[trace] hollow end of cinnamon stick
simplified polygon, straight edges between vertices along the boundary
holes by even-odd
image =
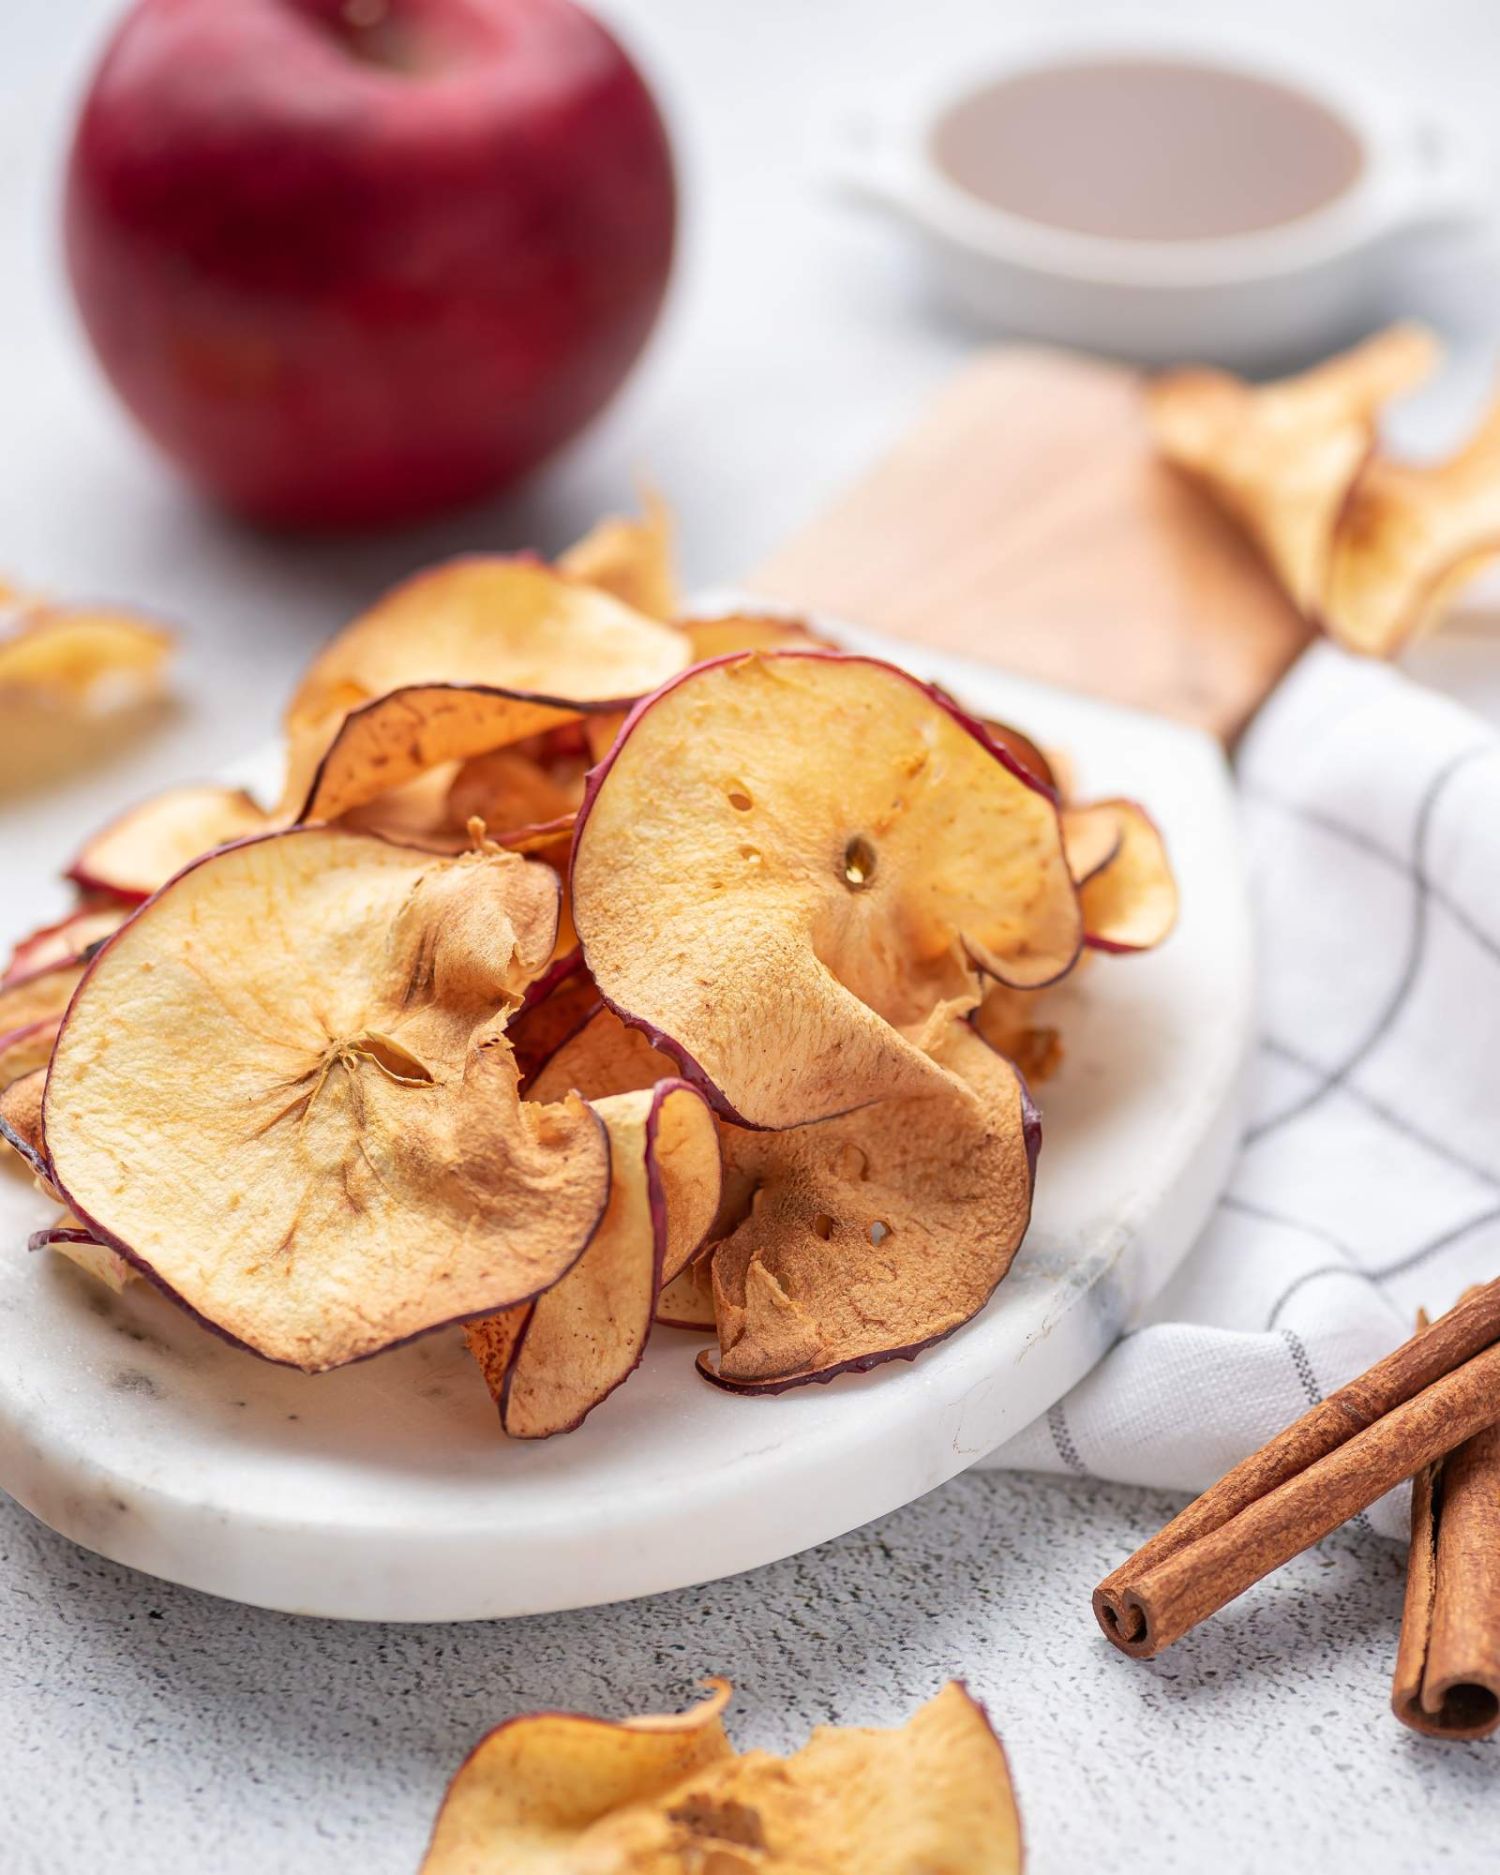
[[[1456,1741],[1477,1740],[1492,1736],[1500,1727],[1500,1695],[1487,1686],[1470,1682],[1459,1682],[1443,1688],[1435,1709],[1430,1711],[1424,1697],[1393,1698],[1392,1705],[1396,1716],[1411,1729],[1426,1736]]]
[[[1101,1630],[1110,1642],[1131,1658],[1151,1658],[1157,1650],[1147,1613],[1136,1601],[1124,1594],[1110,1595],[1102,1585],[1093,1595],[1093,1609]]]

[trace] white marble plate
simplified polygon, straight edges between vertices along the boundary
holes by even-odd
[[[660,1330],[640,1372],[575,1434],[534,1445],[503,1441],[485,1390],[452,1331],[342,1372],[309,1379],[223,1346],[143,1285],[114,1298],[58,1257],[25,1254],[25,1236],[51,1209],[11,1168],[0,1182],[0,1485],[53,1528],[109,1558],[225,1597],[283,1610],[393,1622],[501,1617],[616,1600],[715,1579],[811,1546],[926,1493],[1043,1412],[1099,1358],[1133,1310],[1161,1286],[1203,1223],[1230,1163],[1250,1020],[1250,937],[1227,770],[1217,746],[1201,734],[1013,678],[981,666],[850,632],[842,635],[942,681],[969,704],[1076,753],[1083,790],[1141,796],[1165,828],[1184,891],[1181,927],[1155,956],[1098,961],[1064,992],[1067,1068],[1043,1093],[1045,1135],[1033,1228],[1008,1280],[979,1318],[917,1361],[767,1399],[740,1399],[708,1387],[692,1371],[698,1337]]]

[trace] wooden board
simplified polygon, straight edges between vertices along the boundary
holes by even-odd
[[[1230,744],[1306,643],[1310,634],[1244,538],[1199,492],[1157,460],[1145,427],[1139,375],[1121,367],[1061,352],[1015,347],[986,352],[965,370],[885,461],[750,577],[750,587],[771,597],[1193,724]]]

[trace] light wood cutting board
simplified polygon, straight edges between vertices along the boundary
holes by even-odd
[[[1307,642],[1309,632],[1239,531],[1196,489],[1157,459],[1145,427],[1141,376],[1115,364],[1037,348],[1008,347],[984,353],[960,374],[884,462],[749,577],[752,589],[793,605],[828,612],[906,640],[947,650],[1198,726],[1229,745]]]

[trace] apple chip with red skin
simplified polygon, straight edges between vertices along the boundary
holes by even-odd
[[[614,711],[684,668],[690,654],[680,635],[601,591],[564,578],[536,560],[477,555],[440,565],[405,582],[337,636],[309,669],[288,711],[289,768],[283,804],[301,820],[332,820],[444,762],[462,761],[568,724],[589,712]]]
[[[819,1726],[802,1748],[784,1759],[760,1750],[736,1754],[721,1729],[722,1702],[655,1723],[647,1734],[570,1715],[540,1714],[498,1727],[469,1755],[446,1795],[421,1875],[724,1875],[1017,1875],[1023,1865],[1020,1823],[1003,1748],[981,1707],[960,1682],[951,1682],[898,1729]],[[676,1778],[666,1775],[675,1756],[687,1760]]]
[[[726,1178],[749,1188],[752,1198],[738,1227],[712,1250],[712,1276],[719,1354],[699,1357],[704,1376],[733,1391],[773,1392],[914,1355],[959,1328],[983,1307],[1008,1270],[1029,1223],[1038,1128],[1034,1111],[1015,1069],[961,1020],[948,1019],[929,1045],[942,1084],[933,1092],[881,1101],[835,1119],[774,1132],[723,1129]]]
[[[718,1326],[720,1360],[699,1363],[707,1377],[735,1390],[769,1392],[910,1356],[956,1329],[983,1306],[1008,1269],[1028,1225],[1038,1136],[1036,1117],[1015,1068],[960,1019],[940,1011],[921,1038],[936,1071],[934,1093],[873,1103],[837,1118],[781,1130],[749,1130],[722,1123],[723,1193],[702,1262],[693,1262],[693,1243],[665,1259],[658,1317],[685,1326]],[[551,1098],[572,1087],[590,1098],[657,1083],[671,1064],[607,1009],[600,1009],[558,1051],[532,1083],[536,1098]]]
[[[606,1002],[647,1034],[738,1124],[779,1128],[829,1117],[875,1100],[934,1090],[944,1077],[909,1034],[946,1002],[978,1002],[980,974],[1031,987],[1060,977],[1078,957],[1084,932],[1053,796],[939,694],[892,666],[863,657],[794,651],[736,656],[695,668],[637,706],[606,763],[595,772],[574,835],[570,901],[585,959]]]
[[[83,958],[75,956],[45,966],[28,974],[13,978],[0,985],[0,1036],[10,1038],[41,1023],[61,1017],[85,971]]]
[[[551,871],[509,854],[433,855],[336,829],[297,829],[217,851],[178,876],[100,951],[70,1004],[48,1075],[42,1126],[54,1183],[83,1226],[222,1335],[268,1358],[314,1372],[352,1361],[440,1325],[511,1306],[552,1286],[581,1256],[609,1200],[608,1143],[598,1117],[577,1098],[546,1106],[521,1101],[503,1024],[550,953],[557,917],[558,885]]]
[[[65,1212],[53,1224],[33,1232],[27,1246],[32,1252],[51,1251],[65,1258],[92,1279],[117,1294],[139,1279],[139,1272],[116,1251],[98,1242],[71,1213]]]
[[[535,1098],[553,1098],[573,1089],[604,1107],[604,1097],[653,1088],[675,1078],[673,1063],[598,1001],[597,991],[583,973],[594,1003],[539,1067],[526,1090]],[[742,1178],[728,1178],[716,1139],[712,1171],[700,1177],[698,1190],[706,1193],[711,1186],[717,1202],[700,1230],[698,1217],[681,1205],[671,1222],[687,1216],[689,1221],[670,1233],[656,1305],[656,1320],[666,1325],[712,1330],[714,1323],[712,1289],[709,1268],[713,1243],[738,1221],[750,1203],[751,1187]]]
[[[68,869],[67,877],[85,891],[107,894],[128,905],[142,902],[191,862],[219,846],[267,831],[271,821],[263,809],[245,791],[213,784],[177,786],[136,805],[96,833],[85,844]]]
[[[0,982],[0,987],[48,968],[78,959],[118,928],[129,914],[129,906],[105,899],[86,902],[62,919],[33,931],[16,943]]]
[[[682,1080],[664,1080],[647,1089],[600,1098],[593,1106],[610,1134],[611,1184],[608,1208],[584,1254],[559,1281],[534,1301],[467,1327],[468,1343],[499,1406],[502,1427],[511,1437],[538,1438],[572,1430],[637,1368],[644,1352],[664,1277],[677,1273],[703,1240],[718,1205],[720,1158],[717,1122],[701,1095]],[[554,1091],[539,1085],[532,1097],[548,1100]]]
[[[36,1020],[16,1029],[0,1035],[0,1089],[47,1066],[61,1027],[61,1015]]]
[[[8,1081],[0,1091],[0,1140],[23,1161],[36,1179],[52,1194],[53,1190],[43,1140],[42,1118],[46,1071],[43,1065],[25,1072]]]
[[[1096,803],[1078,813],[1113,821],[1117,837],[1107,858],[1078,881],[1087,942],[1092,949],[1120,953],[1150,950],[1163,943],[1176,924],[1179,903],[1176,884],[1159,829],[1138,802],[1120,799]]]

